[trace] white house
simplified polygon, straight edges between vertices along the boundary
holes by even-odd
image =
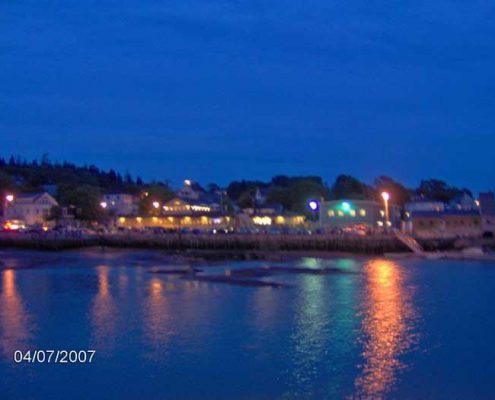
[[[47,192],[34,194],[15,196],[14,200],[7,205],[5,212],[5,218],[9,220],[13,219],[22,221],[27,225],[41,224],[46,222],[52,208],[58,205],[57,201]]]
[[[185,180],[183,186],[176,192],[177,196],[186,199],[197,200],[201,197],[201,192],[197,190],[194,189],[193,184],[190,180]]]

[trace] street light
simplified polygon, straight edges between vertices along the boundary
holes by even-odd
[[[310,200],[308,203],[308,208],[312,211],[314,212],[318,211],[319,207],[319,202],[316,200]]]
[[[101,202],[100,205],[103,209],[106,209],[108,205],[107,202]]]
[[[389,207],[388,203],[390,198],[390,194],[387,192],[382,192],[381,195],[384,201],[385,211],[385,218],[386,226],[390,225],[389,211]]]
[[[320,206],[320,205],[319,201],[315,200],[310,200],[308,203],[308,207],[311,212],[313,213],[315,221],[317,220],[318,213]]]
[[[12,194],[7,194],[5,197],[6,201],[9,202],[9,203],[14,201],[14,195]]]
[[[155,209],[158,209],[160,207],[160,203],[158,201],[154,201],[152,204]]]

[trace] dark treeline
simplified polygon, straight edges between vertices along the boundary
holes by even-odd
[[[139,194],[146,191],[149,195],[142,202],[141,207],[142,211],[150,209],[149,201],[155,200],[166,201],[173,197],[173,192],[167,182],[145,182],[139,177],[134,178],[128,172],[123,175],[113,170],[104,171],[93,165],[79,166],[66,162],[52,162],[46,154],[39,160],[27,161],[18,157],[0,158],[0,193],[10,190],[21,193],[37,192],[45,190],[49,184],[56,188],[55,196],[61,205],[70,205],[78,209],[80,219],[96,219],[101,213],[99,203],[104,193],[122,193]],[[228,195],[228,200],[242,208],[256,207],[268,204],[278,204],[288,211],[301,212],[306,210],[307,200],[312,199],[324,200],[333,199],[347,199],[380,200],[380,192],[385,191],[391,192],[391,202],[401,206],[415,196],[447,202],[463,191],[470,193],[469,189],[462,189],[451,186],[442,180],[434,179],[422,180],[417,188],[409,188],[387,176],[381,176],[371,184],[367,184],[350,175],[339,175],[332,184],[326,184],[320,176],[305,176],[293,177],[278,175],[267,181],[251,180],[233,181],[225,189]],[[210,192],[225,190],[213,182],[204,189],[195,182],[194,189]]]
[[[93,165],[79,166],[66,162],[61,163],[50,161],[47,155],[43,155],[40,160],[28,161],[19,157],[12,156],[7,160],[0,157],[0,193],[10,191],[17,193],[32,193],[44,191],[50,191],[62,206],[71,206],[78,218],[82,220],[101,220],[103,213],[99,205],[103,194],[108,193],[128,193],[136,195],[144,191],[157,195],[162,199],[170,199],[174,194],[165,182],[152,182],[144,183],[140,177],[134,178],[128,173],[122,175],[114,170],[104,171]]]
[[[69,185],[73,186],[80,185],[88,185],[103,188],[110,191],[121,192],[138,193],[143,185],[143,181],[139,177],[135,179],[128,173],[123,176],[112,169],[108,171],[104,171],[93,165],[81,166],[66,162],[60,163],[50,161],[46,154],[39,160],[27,161],[19,157],[11,156],[8,161],[0,157],[0,186],[12,189],[16,188],[28,192],[40,191],[44,185]]]

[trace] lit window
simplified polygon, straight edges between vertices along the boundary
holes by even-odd
[[[333,210],[329,210],[328,212],[328,216],[330,217],[334,217],[335,215],[335,211]]]
[[[350,210],[349,213],[351,217],[355,217],[356,215],[356,211],[354,210]]]
[[[366,210],[364,209],[360,209],[359,214],[361,215],[359,216],[365,217],[366,215]]]
[[[343,211],[339,210],[338,212],[338,216],[341,217],[345,216],[344,215]]]
[[[252,218],[253,223],[256,225],[270,225],[272,224],[272,220],[270,217],[266,216],[256,216]]]

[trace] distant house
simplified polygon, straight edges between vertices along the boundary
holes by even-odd
[[[108,211],[112,211],[115,215],[120,216],[125,216],[136,215],[138,212],[138,202],[137,197],[130,194],[120,193],[116,193],[114,194],[107,194],[103,196],[103,202],[105,205],[105,207]]]
[[[449,203],[449,208],[457,210],[476,210],[477,208],[476,202],[475,202],[473,198],[468,192],[464,191],[454,197]]]
[[[481,236],[481,216],[477,210],[461,210],[449,209],[441,212],[433,211],[418,211],[414,212],[410,215],[411,233],[420,238],[444,238]]]
[[[479,198],[479,206],[481,218],[481,222],[483,234],[487,236],[495,236],[495,197],[493,192],[487,192],[485,193],[480,193]]]
[[[183,185],[176,193],[178,197],[187,199],[198,200],[200,197],[202,193],[201,191],[194,187],[193,183],[189,180],[185,180]]]
[[[320,203],[320,224],[323,229],[340,229],[351,228],[355,226],[364,226],[371,229],[376,228],[383,228],[386,224],[386,218],[384,205],[374,201],[364,200],[352,200],[342,199],[344,200],[328,201]],[[400,224],[400,210],[398,206],[390,205],[389,210],[389,220],[392,227],[398,227]]]
[[[19,220],[23,222],[27,225],[42,224],[46,222],[52,208],[58,205],[57,201],[49,194],[45,192],[44,193],[17,195],[11,203],[9,203],[5,211],[5,218],[9,220]]]
[[[297,213],[281,212],[276,214],[272,213],[267,214],[259,212],[254,213],[256,214],[241,214],[237,216],[239,226],[244,227],[261,227],[284,228],[295,228],[304,227],[306,220],[305,216]]]
[[[404,206],[405,211],[410,214],[414,212],[421,212],[425,211],[434,212],[442,212],[445,208],[445,203],[441,202],[442,201],[433,200],[425,198],[416,198],[411,201],[406,203]]]
[[[220,211],[220,204],[206,199],[195,199],[179,197],[178,196],[163,205],[162,215],[191,215],[199,213],[206,214]]]
[[[281,214],[285,211],[282,205],[278,203],[265,203],[265,204],[258,206],[255,208],[249,207],[251,208],[245,208],[241,211],[246,214],[267,215],[272,215]]]
[[[230,216],[222,212],[220,204],[203,199],[194,199],[188,198],[176,197],[163,205],[160,215],[151,217],[142,217],[128,218],[122,215],[117,221],[117,226],[131,228],[159,227],[169,229],[185,228],[196,229],[226,228],[231,227],[234,221]]]

